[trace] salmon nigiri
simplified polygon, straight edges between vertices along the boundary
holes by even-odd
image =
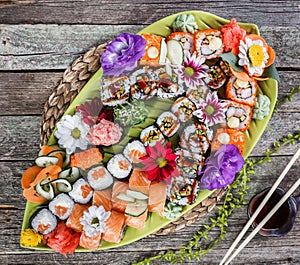
[[[85,211],[91,206],[88,204],[84,204],[86,205],[76,203],[73,208],[71,214],[67,220],[66,222],[66,226],[71,228],[75,231],[77,232],[81,232],[83,227],[81,223],[80,224],[80,219],[83,215],[84,211]]]
[[[137,168],[134,168],[129,180],[129,189],[136,191],[142,192],[144,194],[148,195],[151,182],[152,181],[148,180],[148,175],[143,171]]]
[[[89,250],[94,250],[98,249],[98,248],[100,244],[101,238],[101,234],[100,230],[99,233],[92,237],[88,236],[84,230],[83,230],[81,234],[80,239],[79,245],[84,248],[91,249]]]
[[[139,230],[144,228],[145,224],[148,214],[148,210],[146,210],[143,214],[137,217],[128,215],[125,214],[125,224],[134,228],[139,229]]]
[[[115,243],[119,243],[121,240],[123,236],[123,232],[125,225],[125,218],[124,214],[113,210],[112,209],[110,217],[107,219],[105,225],[106,225],[106,229],[102,236],[102,239],[109,242]]]
[[[151,212],[156,212],[161,215],[163,212],[167,194],[167,187],[168,187],[167,183],[163,182],[158,182],[160,183],[153,183],[150,185],[149,194],[149,202],[148,211]]]
[[[112,195],[112,190],[110,189],[105,189],[107,190],[95,191],[94,192],[93,196],[93,200],[92,204],[98,207],[101,205],[104,207],[105,211],[111,211],[112,207],[112,203],[111,199]]]
[[[112,194],[112,209],[120,212],[124,212],[128,203],[127,201],[122,200],[116,197],[121,193],[122,193],[126,194],[128,189],[129,189],[129,185],[127,182],[115,181],[114,184]]]

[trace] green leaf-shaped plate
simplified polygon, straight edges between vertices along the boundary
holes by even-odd
[[[169,16],[156,22],[139,32],[139,34],[144,33],[149,33],[164,36],[168,36],[171,32],[173,22],[179,14],[192,14],[195,18],[198,25],[199,29],[205,29],[210,28],[219,29],[223,25],[229,23],[229,21],[206,12],[198,11],[188,11]],[[244,152],[244,158],[248,157],[252,150],[259,140],[269,121],[274,108],[277,97],[277,81],[270,79],[259,83],[259,92],[269,97],[271,102],[270,110],[270,114],[262,120],[252,120],[249,128],[246,132],[247,139],[246,140]],[[125,245],[140,239],[148,235],[157,231],[171,222],[171,221],[161,217],[157,214],[151,213],[148,218],[144,229],[139,230],[129,227],[127,227],[125,235],[122,241],[118,244],[103,242],[102,246],[98,249],[105,249],[117,247]],[[102,68],[94,74],[94,75],[88,82],[66,111],[65,114],[74,114],[76,106],[84,103],[87,99],[99,96],[100,79],[102,75]],[[32,214],[36,211],[38,206],[27,201],[22,230],[28,228]],[[189,211],[212,193],[213,192],[205,190],[200,192],[196,202],[193,205],[185,207],[183,214]],[[239,23],[239,25],[245,29],[248,34],[260,34],[257,26],[253,24]],[[52,135],[48,143],[50,145],[56,143],[56,138]],[[49,250],[50,248],[44,245],[38,245],[37,249]],[[82,248],[78,248],[77,251],[90,251]]]

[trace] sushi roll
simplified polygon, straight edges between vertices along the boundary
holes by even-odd
[[[162,47],[165,43],[164,38],[161,36],[156,35],[152,34],[141,34],[142,37],[146,40],[146,44],[144,56],[141,59],[141,61],[156,62],[163,61],[163,58],[165,53],[162,48]]]
[[[227,110],[225,114],[225,127],[232,129],[241,131],[245,131],[249,128],[252,116],[252,108],[248,105],[237,103],[236,102],[227,100],[226,102],[227,104]]]
[[[148,127],[141,131],[140,135],[140,139],[142,143],[146,146],[153,146],[155,145],[157,141],[161,141],[163,144],[165,141],[165,140],[164,136],[160,130],[156,127],[153,125],[152,125]]]
[[[181,122],[185,122],[191,119],[193,111],[197,108],[196,107],[192,101],[191,101],[186,97],[180,97],[172,104],[171,109],[171,111],[176,115]]]
[[[220,67],[224,73],[228,76],[232,76],[232,74],[229,63],[228,62],[221,59],[220,59],[218,64],[219,64]]]
[[[122,76],[118,77],[104,78],[102,84],[100,91],[101,99],[104,105],[113,106],[124,103],[129,97],[130,93],[130,82],[128,77],[125,76]]]
[[[160,130],[163,134],[164,136],[169,137],[173,136],[178,130],[180,126],[180,123],[177,117],[171,112],[164,112],[157,118],[156,123]]]
[[[87,174],[87,179],[90,186],[95,190],[103,190],[109,187],[113,184],[113,177],[103,165],[100,165],[89,170]]]
[[[246,104],[250,106],[254,106],[256,102],[256,95],[258,87],[257,88],[257,83],[255,80],[251,81],[243,81],[239,79],[238,79],[234,76],[232,76],[229,80],[227,84],[226,91],[226,98],[234,101],[239,103]]]
[[[207,77],[204,78],[204,82],[206,83],[208,87],[214,90],[216,90],[222,87],[225,83],[227,79],[227,77],[220,67],[218,65],[214,65],[209,68],[207,73],[208,73]]]
[[[31,222],[31,225],[35,231],[43,235],[49,234],[52,231],[56,228],[57,224],[57,219],[55,215],[49,210],[45,208],[43,208],[35,215]]]
[[[103,155],[102,154],[99,150],[98,148],[91,148],[80,152],[74,153],[70,158],[70,167],[75,167],[85,170],[95,165],[100,163],[103,159]]]
[[[200,100],[201,99],[205,99],[207,95],[210,90],[208,86],[205,84],[199,86],[195,89],[189,88],[186,93],[186,97],[196,105],[199,104]]]
[[[132,169],[132,165],[126,157],[122,154],[119,154],[115,155],[108,161],[107,166],[108,171],[117,179],[120,180],[127,180],[127,179],[130,175]]]
[[[87,181],[86,182],[83,178],[79,178],[73,185],[73,187],[72,191],[69,192],[70,197],[76,202],[79,203],[84,204],[88,203],[91,199],[93,195],[93,190]]]
[[[178,41],[182,46],[184,50],[188,51],[192,54],[194,51],[194,35],[190,33],[186,32],[174,32],[170,34],[167,39],[167,43],[170,40],[174,39]]]
[[[74,201],[68,195],[64,193],[60,193],[50,202],[48,206],[50,211],[60,219],[62,220],[66,220],[71,214],[74,206]]]
[[[199,188],[199,184],[198,180],[188,178],[180,176],[176,178],[175,178],[172,183],[169,187],[168,190],[168,199],[172,202],[182,206],[189,205],[195,202],[196,199],[200,189]]]
[[[203,124],[200,124],[196,123],[186,127],[183,131],[182,136],[181,134],[180,139],[179,145],[182,149],[186,149],[190,152],[205,155],[209,148],[213,135],[213,131]]]
[[[195,33],[195,48],[198,56],[203,56],[207,59],[211,59],[216,58],[223,52],[224,45],[223,45],[221,37],[221,33],[219,30],[211,29],[208,29],[204,30],[200,30]]]
[[[140,158],[146,155],[147,155],[147,153],[145,147],[142,142],[138,141],[140,140],[135,140],[133,141],[128,143],[125,147],[123,153],[126,158],[132,163],[140,163]]]

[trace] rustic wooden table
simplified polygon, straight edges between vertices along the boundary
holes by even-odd
[[[168,249],[178,249],[192,238],[193,234],[209,221],[209,217],[217,215],[215,210],[191,225],[166,236],[145,238],[135,243],[116,249],[87,253],[76,253],[67,259],[57,253],[24,249],[19,246],[19,237],[25,205],[20,182],[21,173],[32,164],[39,147],[39,133],[40,119],[44,103],[62,76],[63,72],[72,61],[90,48],[113,38],[122,32],[136,32],[151,23],[170,14],[186,10],[201,10],[210,12],[228,19],[234,17],[240,22],[257,23],[263,36],[277,53],[276,65],[282,81],[279,86],[279,98],[283,98],[291,87],[298,87],[300,83],[300,1],[286,0],[235,1],[231,0],[189,1],[154,1],[132,0],[115,1],[33,0],[0,0],[0,7],[0,173],[0,264],[128,264]],[[295,225],[289,235],[278,238],[265,238],[257,235],[231,264],[300,264],[300,217],[299,212]],[[293,102],[281,104],[251,156],[256,157],[264,156],[266,148],[270,147],[273,141],[299,130],[300,120],[300,96],[296,95]],[[246,197],[247,201],[256,193],[266,187],[271,185],[300,145],[286,146],[267,164],[257,167],[256,174],[251,177],[251,187]],[[230,216],[227,236],[215,248],[202,258],[201,264],[218,264],[247,220],[245,205]],[[283,187],[288,187],[300,176],[300,161],[298,160],[289,173]],[[196,261],[188,261],[184,264],[200,264]],[[216,235],[217,231],[213,231],[212,236]]]

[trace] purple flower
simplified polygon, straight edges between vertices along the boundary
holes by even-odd
[[[101,60],[103,70],[105,75],[120,75],[125,71],[129,71],[135,68],[138,60],[143,57],[145,51],[146,41],[143,37],[138,35],[126,33],[121,33],[117,38],[107,45],[107,49],[103,54]]]
[[[205,167],[204,171],[200,173],[201,177],[201,188],[211,190],[220,188],[224,188],[228,185],[232,183],[235,177],[235,174],[240,171],[244,164],[244,160],[236,146],[231,144],[227,144],[221,146],[219,150],[212,156],[207,159],[205,163]]]

